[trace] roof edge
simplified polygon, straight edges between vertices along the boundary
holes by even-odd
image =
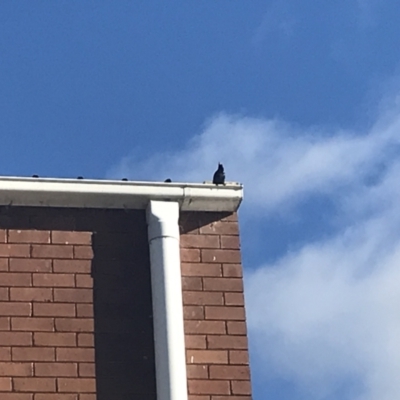
[[[208,211],[235,212],[239,207],[243,198],[243,185],[236,183],[228,183],[222,187],[207,183],[202,184],[131,181],[75,179],[40,178],[0,177],[0,205],[25,206],[56,207],[103,208],[145,209],[150,200],[177,201],[182,211]]]

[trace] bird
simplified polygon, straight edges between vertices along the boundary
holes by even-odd
[[[168,178],[163,182],[167,183],[171,183],[173,181],[169,178]]]
[[[225,177],[224,168],[222,164],[220,163],[218,164],[218,168],[215,172],[213,178],[213,184],[220,185],[218,184],[224,185],[225,183]]]

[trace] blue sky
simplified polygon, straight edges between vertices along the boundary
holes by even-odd
[[[392,400],[400,398],[400,348],[397,341],[400,333],[400,208],[399,204],[400,148],[400,9],[394,0],[301,1],[144,1],[1,1],[0,6],[0,126],[3,144],[0,148],[0,167],[3,175],[105,178],[116,178],[201,181],[210,179],[218,161],[225,162],[228,180],[244,182],[245,200],[240,211],[254,399],[317,400]]]

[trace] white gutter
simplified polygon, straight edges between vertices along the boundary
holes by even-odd
[[[145,209],[150,200],[172,201],[177,202],[182,211],[223,211],[232,212],[237,210],[241,202],[243,195],[242,185],[234,183],[228,183],[222,187],[211,184],[170,183],[97,180],[60,179],[42,178],[26,178],[0,177],[0,205],[31,206],[62,207],[107,208],[122,208]]]
[[[187,388],[183,315],[182,295],[180,262],[179,229],[178,221],[179,217],[179,204],[174,202],[150,201],[147,210],[148,233],[150,250],[154,333],[156,372],[157,400],[188,400]]]

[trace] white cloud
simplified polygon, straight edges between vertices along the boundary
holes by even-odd
[[[343,228],[332,237],[311,243],[284,255],[273,264],[264,264],[246,274],[246,294],[248,321],[253,345],[258,355],[253,367],[265,373],[263,378],[266,386],[270,379],[280,378],[302,388],[308,400],[343,399],[343,394],[333,396],[343,384],[355,383],[358,391],[350,400],[394,400],[400,398],[400,385],[397,380],[400,373],[400,203],[400,161],[399,157],[400,121],[397,111],[393,109],[382,114],[368,132],[329,132],[314,128],[303,131],[283,122],[221,114],[211,119],[202,132],[184,148],[172,154],[159,154],[146,161],[128,157],[110,172],[111,176],[135,176],[139,170],[150,178],[162,179],[167,176],[176,181],[200,181],[210,179],[218,161],[225,162],[228,179],[242,181],[245,185],[245,207],[254,211],[245,215],[258,219],[290,209],[295,213],[297,204],[321,195],[335,198],[338,212],[345,221]]]
[[[366,134],[362,135],[344,131],[334,132],[325,132],[315,129],[301,130],[280,121],[249,118],[220,114],[210,120],[201,134],[193,138],[184,149],[171,154],[158,154],[145,161],[132,156],[126,158],[109,172],[109,177],[118,177],[127,176],[136,179],[162,179],[169,177],[174,181],[198,181],[210,180],[218,162],[224,162],[228,180],[240,181],[245,184],[246,202],[268,212],[280,210],[312,194],[334,194],[341,188],[361,184],[376,166],[385,161],[386,150],[396,145],[400,138],[400,124],[399,120],[381,121]]]
[[[341,384],[348,384],[349,379],[358,384],[359,393],[350,399],[365,400],[392,400],[400,398],[400,385],[397,378],[400,372],[400,270],[400,164],[396,151],[390,152],[397,143],[398,118],[394,118],[390,123],[379,121],[371,132],[359,140],[363,149],[357,155],[354,163],[342,158],[348,169],[348,174],[339,175],[341,181],[346,183],[345,189],[336,193],[343,214],[348,218],[347,227],[328,240],[307,244],[297,251],[284,256],[272,265],[265,265],[252,272],[247,272],[246,287],[250,331],[264,368],[266,384],[270,378],[280,378],[296,383],[310,399],[324,399],[333,394]],[[373,185],[364,185],[362,177],[373,171],[377,162],[384,162],[386,166],[379,181]],[[358,149],[352,138],[338,150],[338,154],[348,154],[349,149]],[[315,190],[324,190],[323,186],[318,185]],[[321,174],[327,176],[322,169]]]
[[[356,377],[363,385],[364,393],[358,398],[364,400],[392,400],[400,398],[400,386],[397,377],[400,372],[400,346],[398,342],[400,325],[400,205],[380,213],[376,216],[358,222],[331,239],[324,242],[306,245],[296,253],[287,255],[273,265],[266,265],[253,272],[248,272],[246,282],[247,304],[249,311],[249,327],[265,368],[265,379],[279,377],[295,382],[316,399],[323,399],[326,393],[332,393],[341,382],[346,382],[349,376]]]

